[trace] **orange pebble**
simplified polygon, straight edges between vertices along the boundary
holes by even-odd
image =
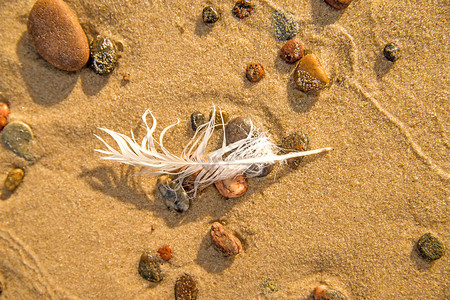
[[[314,300],[346,300],[346,298],[341,292],[328,287],[329,286],[324,285],[320,285],[315,288],[314,293]]]
[[[10,110],[9,109],[8,105],[5,103],[0,103],[0,130],[3,129],[4,125],[5,127],[7,123],[7,119],[9,115]]]
[[[171,250],[170,246],[165,246],[157,250],[158,255],[165,261],[167,261],[171,259],[172,257],[172,248]]]

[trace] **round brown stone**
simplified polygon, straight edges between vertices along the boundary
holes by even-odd
[[[345,8],[349,6],[352,1],[353,0],[325,0],[325,2],[334,8],[340,10]]]
[[[281,49],[280,57],[286,62],[289,63],[294,63],[302,58],[304,54],[303,46],[301,42],[300,41],[295,39],[292,39],[287,42],[284,45]]]
[[[76,17],[65,2],[61,0],[37,0],[30,12],[28,20],[28,31],[30,39],[35,48],[40,55],[51,64],[60,69],[68,71],[75,71],[81,69],[87,62],[89,58],[89,44],[86,35]]]
[[[248,186],[248,181],[245,175],[242,174],[230,179],[221,180],[217,181],[214,183],[216,187],[221,195],[227,198],[236,198],[241,196],[244,195],[247,190]]]
[[[212,242],[216,249],[221,252],[225,256],[232,256],[236,255],[242,251],[242,245],[239,239],[233,234],[225,228],[222,224],[218,222],[214,222],[211,227],[210,234]]]

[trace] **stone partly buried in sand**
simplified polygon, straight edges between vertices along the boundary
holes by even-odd
[[[0,103],[0,131],[5,127],[7,123],[7,119],[9,115],[10,112],[9,107],[6,103]]]
[[[445,253],[445,249],[443,243],[437,238],[430,233],[426,233],[420,237],[417,243],[417,247],[421,256],[425,259],[429,261],[433,261],[438,259],[442,257]]]
[[[242,245],[239,239],[228,230],[219,222],[214,222],[211,227],[210,234],[212,242],[215,248],[219,251],[225,256],[234,256],[238,254],[242,251]]]
[[[149,254],[144,252],[141,256],[139,263],[138,272],[143,278],[151,282],[158,282],[162,281],[163,277],[161,270],[160,263],[157,259]]]
[[[26,124],[22,122],[18,121],[13,122],[9,123],[3,128],[1,139],[4,146],[15,153],[17,155],[29,161],[33,160],[34,156],[32,153],[32,148],[31,144],[33,139],[33,134],[31,128]]]
[[[185,273],[176,280],[175,287],[175,299],[178,300],[193,300],[197,299],[199,290],[196,282],[189,274]]]
[[[159,177],[157,183],[157,187],[162,196],[164,204],[170,209],[179,212],[183,212],[188,210],[190,205],[190,201],[188,196],[186,192],[183,188],[177,188],[177,183],[168,176],[164,175]]]
[[[346,298],[340,291],[327,287],[329,286],[324,285],[320,285],[315,288],[314,293],[314,300],[346,300]]]
[[[90,48],[91,61],[91,65],[95,72],[100,75],[106,75],[111,73],[115,69],[117,65],[118,55],[118,51],[115,43],[110,39],[106,37],[97,36],[92,42]]]
[[[294,79],[298,87],[301,91],[305,92],[323,89],[329,82],[329,79],[325,71],[321,65],[317,57],[313,54],[307,54],[299,61],[296,68],[294,72]]]
[[[272,15],[272,24],[274,32],[275,37],[280,41],[287,41],[293,38],[298,34],[299,30],[299,24],[296,19],[294,15],[290,12],[283,10],[275,10]]]
[[[294,151],[305,151],[309,150],[309,140],[306,134],[298,131],[283,137],[280,143],[280,148],[282,148],[281,152],[284,154]],[[296,158],[287,159],[287,163],[290,168],[295,169],[299,167],[303,157]]]
[[[240,197],[246,193],[248,186],[248,181],[245,175],[241,174],[229,179],[221,180],[214,182],[215,185],[220,194],[225,197],[230,199],[232,198],[236,198]]]
[[[5,180],[4,185],[7,190],[11,192],[15,191],[22,181],[25,174],[23,170],[19,168],[15,168],[8,172],[7,176]]]
[[[352,1],[353,0],[325,0],[325,2],[334,8],[338,10],[344,9],[349,6]]]
[[[254,8],[253,4],[249,1],[245,0],[240,0],[236,2],[234,7],[233,8],[232,13],[238,18],[243,19],[249,17],[252,13],[254,9]]]
[[[61,0],[37,0],[30,12],[28,19],[28,31],[31,42],[34,46],[39,54],[52,65],[60,69],[68,71],[75,71],[80,69],[85,66],[89,58],[89,45],[86,35],[76,17],[65,2]]]

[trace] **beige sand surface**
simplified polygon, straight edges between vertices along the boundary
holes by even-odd
[[[163,1],[75,0],[67,1],[90,38],[98,32],[124,44],[120,65],[110,77],[100,77],[87,68],[71,73],[57,70],[40,57],[29,42],[26,30],[27,15],[34,0],[0,2],[0,94],[11,106],[10,120],[20,120],[30,124],[35,135],[36,162],[29,163],[0,146],[0,180],[14,166],[24,167],[25,179],[15,193],[0,202],[0,280],[6,284],[4,299],[173,299],[175,278],[186,272],[196,279],[200,288],[199,299],[309,299],[316,284],[325,283],[343,291],[349,299],[445,299],[450,297],[448,254],[434,263],[426,263],[417,255],[414,245],[423,232],[432,232],[449,246],[450,115],[449,110],[449,2],[444,0],[406,1],[355,1],[344,11],[336,11],[320,0],[255,1],[256,12],[247,20],[238,20],[229,13],[235,1]],[[213,103],[233,115],[245,115],[262,124],[275,140],[295,130],[301,130],[309,135],[312,149],[331,145],[335,150],[328,154],[305,159],[300,169],[293,171],[282,165],[266,178],[250,179],[248,193],[240,199],[226,200],[212,186],[202,193],[186,213],[178,214],[167,210],[155,188],[156,178],[130,176],[140,169],[100,160],[93,150],[102,146],[95,136],[100,126],[124,133],[134,129],[142,136],[140,117],[148,107],[152,110],[163,128],[179,118],[182,123],[167,136],[166,146],[178,154],[192,135],[189,122],[190,113],[199,110],[207,114]],[[292,67],[279,59],[279,49],[284,44],[273,37],[271,13],[280,7],[295,13],[300,23],[299,37],[307,48],[318,55],[331,79],[331,85],[317,96],[302,98],[291,77]],[[142,251],[153,251],[168,244],[174,251],[172,262],[162,265],[166,277],[160,284],[152,284],[139,277],[137,266]],[[244,251],[234,259],[224,258],[212,248],[208,235],[210,224],[222,220],[243,239]],[[244,75],[245,65],[254,61],[263,63],[267,76],[257,84],[248,83]],[[201,11],[209,3],[222,10],[222,18],[211,28],[201,22]],[[387,42],[396,42],[401,48],[402,58],[394,64],[385,60],[380,51]],[[270,294],[261,285],[268,277],[277,281],[280,291]],[[131,82],[123,84],[122,75],[130,72]]]

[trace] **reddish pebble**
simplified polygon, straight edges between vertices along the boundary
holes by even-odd
[[[246,176],[241,174],[231,179],[227,179],[218,181],[215,182],[216,189],[217,188],[221,195],[227,198],[236,198],[241,196],[245,194],[246,191],[248,186],[248,182]]]
[[[9,115],[10,109],[9,111],[9,106],[5,103],[0,103],[0,130],[2,130],[4,126],[5,127],[7,123],[7,119]]]
[[[246,70],[246,77],[249,81],[253,82],[257,82],[261,80],[264,75],[265,72],[263,67],[261,64],[257,63],[251,63],[247,65]]]
[[[232,11],[235,16],[241,19],[243,19],[249,17],[252,12],[253,12],[254,8],[250,1],[245,0],[241,0],[236,2],[234,7]]]
[[[221,224],[218,222],[214,222],[211,227],[210,236],[211,234],[211,239],[216,249],[221,252],[225,256],[232,256],[236,255],[242,251],[242,245],[239,239],[229,231]]]
[[[349,6],[352,1],[353,0],[325,0],[325,2],[334,8],[340,10],[345,8]]]
[[[314,293],[314,300],[346,300],[346,297],[340,292],[336,290],[332,289],[325,285],[320,285],[315,288]]]
[[[167,261],[171,259],[172,257],[172,248],[171,250],[170,246],[164,246],[157,250],[158,255],[165,261]]]
[[[88,61],[90,52],[89,45],[86,35],[76,17],[65,2],[61,0],[37,0],[31,10],[28,19],[28,31],[31,42],[42,57],[52,65],[60,69],[68,71],[75,71],[81,69]]]
[[[287,41],[281,49],[280,57],[286,62],[291,64],[294,63],[302,58],[304,54],[303,46],[301,42],[300,41],[295,39],[290,39],[292,40]]]

